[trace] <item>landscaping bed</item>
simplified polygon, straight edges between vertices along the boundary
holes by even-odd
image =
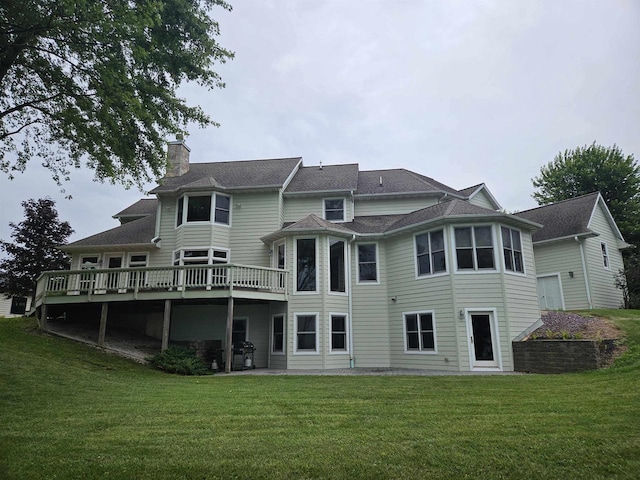
[[[603,318],[580,315],[575,313],[556,311],[543,312],[542,319],[544,325],[533,332],[524,342],[513,342],[514,362],[515,371],[535,373],[564,373],[598,369],[611,365],[615,359],[623,353],[625,348],[621,343],[622,333],[618,328]]]

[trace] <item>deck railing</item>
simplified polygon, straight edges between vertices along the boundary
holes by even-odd
[[[249,289],[280,293],[286,293],[287,271],[278,269],[234,264],[208,265],[177,266],[165,267],[147,267],[44,272],[38,279],[36,295],[37,301],[45,296],[62,295],[97,295],[109,293],[119,293],[157,291],[178,291],[224,289]]]

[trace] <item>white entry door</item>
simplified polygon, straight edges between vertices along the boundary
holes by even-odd
[[[469,337],[469,342],[470,364],[472,370],[492,370],[501,369],[498,333],[497,330],[495,310],[488,311],[479,311],[467,312],[467,329]]]
[[[556,310],[564,309],[563,298],[559,275],[552,275],[550,276],[538,277],[537,281],[538,287],[538,293],[539,305],[541,309]]]

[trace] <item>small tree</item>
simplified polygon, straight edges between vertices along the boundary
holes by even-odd
[[[626,240],[632,244],[640,243],[640,167],[631,155],[625,156],[617,146],[605,147],[594,144],[559,153],[553,160],[540,169],[540,175],[532,179],[533,184],[538,190],[532,196],[539,204],[544,205],[598,191],[602,194],[603,198]]]
[[[35,296],[36,280],[43,271],[69,269],[69,257],[56,247],[67,243],[67,239],[73,231],[69,223],[60,221],[53,200],[47,198],[37,200],[30,199],[21,203],[25,213],[25,219],[17,224],[11,222],[13,243],[0,240],[0,247],[9,257],[0,261],[0,270],[4,271],[3,293],[12,296]]]

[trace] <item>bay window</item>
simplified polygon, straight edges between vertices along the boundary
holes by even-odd
[[[446,265],[444,235],[443,230],[439,230],[418,235],[415,236],[416,259],[417,273],[418,276],[428,275],[442,272],[446,272]]]
[[[316,251],[316,238],[304,238],[302,239],[296,239],[295,245],[296,247],[296,290],[299,292],[317,292],[317,286]]]
[[[519,231],[505,227],[501,227],[501,231],[503,246],[503,252],[505,264],[505,270],[507,271],[524,273],[524,268],[522,252],[521,236]]]
[[[218,193],[213,194],[189,195],[185,195],[179,198],[177,202],[177,207],[176,226],[180,226],[184,223],[207,222],[213,222],[219,224],[226,225],[230,224],[231,197]],[[212,218],[212,208],[213,210],[213,221]]]
[[[457,266],[458,270],[495,270],[495,264],[493,248],[492,231],[491,226],[476,226],[472,227],[456,227],[454,230]]]

